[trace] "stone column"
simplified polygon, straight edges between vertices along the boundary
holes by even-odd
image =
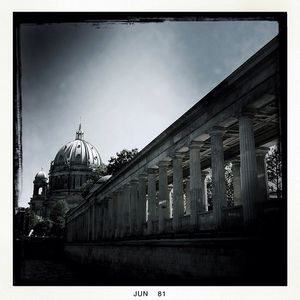
[[[234,206],[241,205],[241,191],[240,172],[240,161],[238,160],[233,160],[232,162],[231,160],[232,166],[232,176],[233,174],[232,180],[233,184],[233,188],[234,196],[233,194],[234,202]]]
[[[269,193],[268,180],[266,162],[266,154],[268,153],[269,149],[268,147],[260,147],[256,149],[257,170],[258,184],[258,188],[257,192],[258,194],[257,201],[265,201],[269,200]]]
[[[215,221],[217,226],[221,226],[222,220],[222,208],[227,207],[227,203],[225,181],[224,157],[223,144],[223,135],[224,131],[220,128],[214,127],[210,133],[211,139],[211,151],[212,173],[212,192],[213,206],[213,210]]]
[[[138,197],[137,216],[137,230],[138,234],[143,234],[144,225],[146,222],[146,187],[147,175],[145,174],[140,174],[139,177],[139,184],[138,189],[139,193]]]
[[[103,211],[103,224],[102,222],[103,226],[103,235],[102,235],[105,240],[107,236],[107,199],[104,199],[103,202],[103,207],[102,205]]]
[[[167,203],[167,207],[166,218],[168,219],[172,218],[173,212],[173,197],[172,193],[173,185],[171,184],[169,185],[168,186],[168,195],[169,197]]]
[[[87,231],[85,235],[84,239],[89,241],[91,238],[91,216],[90,212],[91,208],[90,206],[86,209],[85,213],[86,217],[85,223],[87,226]]]
[[[124,219],[123,236],[124,236],[128,235],[130,231],[130,185],[128,182],[124,187],[124,209],[123,211],[124,215]]]
[[[257,169],[256,154],[254,133],[252,115],[248,114],[242,114],[239,119],[239,130],[240,142],[241,176],[241,195],[243,207],[244,223],[247,224],[253,223],[255,216],[255,207],[254,205],[257,193],[256,193],[258,184],[257,177]]]
[[[131,235],[135,235],[137,230],[137,212],[138,194],[138,187],[139,181],[136,179],[134,179],[130,181],[130,233]]]
[[[186,198],[186,213],[184,214],[189,215],[191,214],[190,199],[190,178],[188,178],[190,177],[186,178],[186,192],[185,190]]]
[[[202,185],[202,190],[203,194],[202,199],[202,205],[200,202],[200,212],[207,211],[208,211],[208,206],[207,189],[207,185],[206,178],[209,173],[208,171],[202,171],[201,175]]]
[[[190,145],[190,164],[189,162],[190,170],[190,200],[191,212],[190,223],[193,227],[197,227],[197,216],[199,209],[199,204],[202,203],[202,196],[201,173],[201,166],[200,153],[200,149],[203,143],[202,142],[192,141]]]
[[[152,222],[156,220],[157,220],[156,201],[156,179],[157,169],[153,168],[149,168],[148,171],[148,219],[147,230],[148,234],[152,234],[153,232],[153,226]]]
[[[113,227],[113,199],[111,194],[108,199],[108,237],[111,238],[112,238],[114,230]]]
[[[174,158],[173,159],[173,229],[176,233],[180,227],[182,225],[180,224],[181,218],[184,214],[183,191],[183,176],[182,163],[183,155],[180,153],[176,153]]]
[[[95,208],[95,204],[93,200],[92,204],[92,208],[91,206],[92,210],[92,240],[95,241],[96,239],[96,223]]]
[[[95,229],[95,240],[97,240],[101,237],[99,235],[99,231],[100,225],[99,227],[100,221],[100,214],[99,205],[97,201],[97,198],[95,201]]]
[[[124,189],[122,186],[118,191],[118,215],[117,219],[118,227],[117,225],[118,230],[117,231],[117,235],[118,237],[122,237],[122,234],[124,226],[124,215],[123,217],[124,211]]]
[[[169,194],[167,178],[167,169],[170,163],[167,161],[160,161],[159,164],[159,206],[158,210],[159,216],[159,233],[161,233],[165,231],[165,221],[167,218],[167,209],[169,206]]]
[[[102,239],[103,237],[103,201],[102,201],[98,204],[99,216],[99,225],[98,223],[99,228],[98,235],[99,239]]]
[[[118,209],[118,194],[116,191],[112,193],[112,226],[112,237],[116,237],[117,227]]]

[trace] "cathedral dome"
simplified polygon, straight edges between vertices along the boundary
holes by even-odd
[[[36,174],[35,179],[41,180],[42,179],[47,179],[47,177],[46,173],[42,170],[40,171]]]
[[[56,155],[53,164],[56,165],[62,165],[66,164],[75,165],[73,164],[79,165],[83,165],[88,166],[94,168],[99,166],[103,164],[99,153],[97,149],[92,145],[83,139],[83,133],[81,130],[81,126],[80,124],[79,129],[76,133],[76,137],[74,141],[69,142],[63,146],[61,148]]]

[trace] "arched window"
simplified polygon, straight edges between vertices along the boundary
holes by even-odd
[[[38,191],[38,195],[42,195],[43,189],[42,187],[39,187]]]

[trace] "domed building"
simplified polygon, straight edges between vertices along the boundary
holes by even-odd
[[[33,211],[37,214],[45,217],[49,217],[52,208],[58,201],[64,201],[64,202],[68,210],[76,206],[83,200],[81,187],[92,175],[96,168],[101,170],[106,168],[102,161],[98,150],[91,144],[84,140],[84,134],[81,129],[81,124],[80,124],[74,140],[62,146],[51,163],[49,173],[49,183],[45,173],[41,171],[36,174],[34,182],[34,192],[30,204]]]

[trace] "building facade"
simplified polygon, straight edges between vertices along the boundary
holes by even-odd
[[[33,182],[33,195],[30,202],[31,209],[38,215],[45,217],[49,217],[51,210],[56,203],[62,200],[68,210],[74,208],[83,200],[82,194],[82,187],[92,175],[97,168],[104,169],[105,167],[98,151],[95,147],[88,142],[84,140],[84,135],[80,124],[74,140],[63,145],[57,153],[54,159],[51,163],[49,173],[49,177],[47,177],[46,173],[42,170],[37,173]]]

